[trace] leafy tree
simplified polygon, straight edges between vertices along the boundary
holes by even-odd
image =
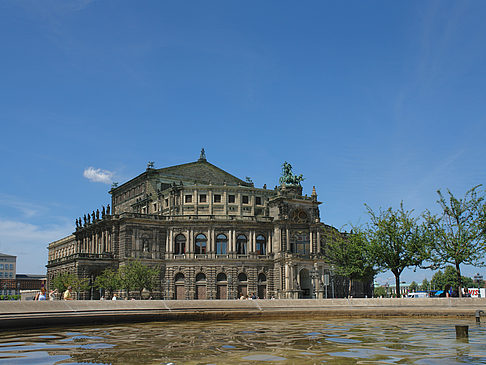
[[[421,285],[420,288],[421,291],[428,291],[430,287],[430,284],[428,280],[426,279],[428,278],[424,278],[424,280],[423,280]]]
[[[431,280],[431,285],[434,290],[443,290],[445,287],[445,280],[443,272],[440,270],[433,275],[433,276]]]
[[[450,264],[454,266],[456,279],[455,283],[458,293],[462,297],[462,280],[460,268],[462,264],[477,266],[484,266],[484,255],[486,251],[486,208],[484,200],[484,194],[478,191],[480,184],[467,191],[463,199],[458,199],[448,190],[447,198],[438,189],[439,200],[437,201],[442,211],[439,216],[432,215],[429,211],[425,214],[431,240],[431,259],[433,268],[443,268]]]
[[[118,271],[111,268],[107,268],[96,278],[94,283],[95,287],[104,289],[106,291],[112,296],[114,291],[122,287],[120,275]]]
[[[77,277],[72,273],[62,273],[54,277],[50,283],[50,287],[56,289],[61,293],[65,291],[69,286],[73,286],[73,284],[75,281]]]
[[[72,282],[71,285],[74,292],[78,294],[82,292],[87,291],[91,288],[90,281],[88,278],[84,278],[78,277],[76,276]]]
[[[79,293],[88,290],[90,287],[89,283],[89,279],[85,278],[80,278],[73,273],[61,273],[53,278],[50,284],[52,288],[58,289],[59,293],[63,293],[71,285],[73,292]]]
[[[367,207],[371,222],[368,227],[368,235],[373,247],[373,250],[379,267],[390,270],[395,275],[396,291],[398,298],[400,295],[400,276],[405,268],[413,266],[419,266],[427,256],[426,253],[426,238],[423,227],[417,223],[418,219],[412,217],[412,211],[406,211],[401,202],[399,210],[394,211],[391,207],[384,211],[380,209],[379,213],[375,213],[368,205]]]
[[[144,289],[151,291],[158,286],[159,282],[160,272],[160,268],[156,267],[152,267],[142,264],[140,261],[136,260],[130,262],[126,265],[120,268],[120,276],[122,285],[128,292],[131,290],[135,290],[139,292],[140,298],[142,298],[142,293]]]
[[[324,257],[330,264],[334,265],[334,270],[337,275],[345,277],[349,279],[348,296],[352,294],[352,284],[353,280],[372,280],[376,274],[375,266],[375,262],[371,248],[364,232],[356,228],[348,234],[339,232],[334,229],[327,229],[324,233],[326,240],[325,244],[322,248],[321,252]]]
[[[377,298],[381,297],[385,297],[387,296],[387,292],[385,287],[379,286],[374,288],[374,297]]]
[[[417,283],[414,281],[412,281],[409,287],[409,289],[411,292],[415,292],[417,291],[419,287]]]
[[[440,270],[435,273],[432,278],[431,285],[436,289],[441,290],[445,290],[447,287],[458,288],[458,282],[456,274],[454,267],[449,265],[450,266],[446,266],[444,272]],[[464,285],[464,287],[470,287],[470,288],[474,286],[472,279],[467,277],[462,276],[461,281]]]

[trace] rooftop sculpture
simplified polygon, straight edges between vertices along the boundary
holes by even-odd
[[[285,161],[282,166],[282,175],[279,180],[279,183],[282,185],[301,186],[301,183],[304,179],[302,174],[298,175],[293,174],[291,164]]]

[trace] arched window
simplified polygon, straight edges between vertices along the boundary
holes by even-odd
[[[236,244],[237,254],[246,255],[247,253],[247,237],[244,235],[238,235],[237,237]]]
[[[219,234],[216,238],[216,254],[227,254],[227,247],[228,243],[227,236],[223,234]]]
[[[258,276],[258,283],[263,283],[267,281],[266,275],[264,273],[260,273]]]
[[[174,254],[179,255],[184,254],[185,252],[185,247],[186,239],[184,235],[180,234],[176,236],[175,241],[175,247]]]
[[[196,275],[196,283],[205,283],[206,281],[206,275],[203,273],[201,272]]]
[[[225,282],[227,281],[227,277],[225,273],[219,273],[217,276],[217,282]]]
[[[262,235],[258,235],[256,238],[256,253],[259,255],[266,255],[266,240],[264,236]]]
[[[179,272],[180,273],[177,273],[174,280],[176,284],[183,284],[184,282],[185,277],[184,274]]]
[[[242,273],[238,274],[238,281],[241,282],[247,282],[248,279],[246,274],[245,273]]]
[[[196,236],[195,243],[195,254],[205,254],[206,252],[207,243],[207,239],[205,235],[203,234],[199,234]]]

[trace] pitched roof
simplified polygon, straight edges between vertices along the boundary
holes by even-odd
[[[252,184],[246,182],[232,175],[203,159],[199,159],[198,161],[174,166],[159,169],[155,170],[159,173],[159,177],[167,177],[171,179],[177,179],[191,183],[198,182],[196,183],[222,185],[225,183],[228,185],[235,185],[252,186]]]

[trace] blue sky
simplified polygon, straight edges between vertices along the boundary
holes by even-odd
[[[140,2],[124,1],[4,0],[0,2],[0,117],[1,127],[0,252],[18,255],[18,272],[45,273],[48,243],[72,232],[75,218],[109,202],[110,181],[123,182],[141,173],[150,159],[158,168],[196,160],[203,146],[210,162],[241,178],[251,177],[257,186],[276,186],[283,161],[289,161],[305,178],[304,189],[309,195],[314,184],[322,202],[321,219],[337,227],[368,222],[364,202],[374,209],[399,206],[402,199],[407,209],[436,211],[436,189],[450,189],[460,197],[472,186],[485,183],[486,69],[486,4],[478,1],[349,1],[345,2],[237,1]],[[407,271],[402,280],[421,280],[432,273]],[[485,273],[484,269],[467,268],[464,274]]]

